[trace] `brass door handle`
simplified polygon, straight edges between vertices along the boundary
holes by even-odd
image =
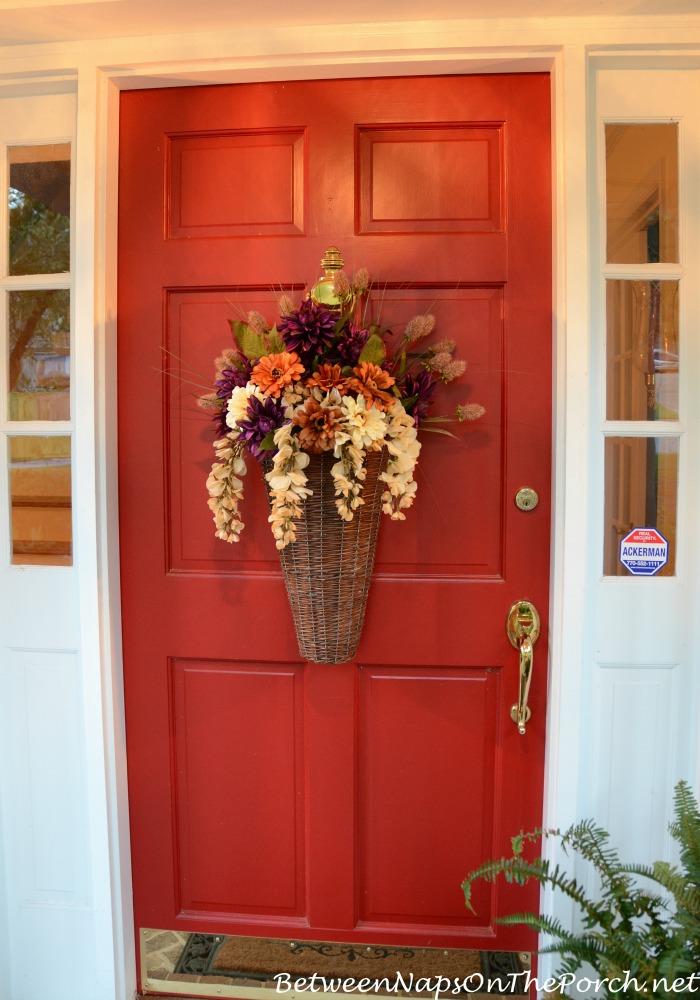
[[[534,653],[533,647],[540,633],[540,620],[538,612],[530,601],[517,601],[511,608],[508,614],[506,625],[506,632],[511,643],[520,653],[518,702],[512,706],[510,714],[521,735],[525,735],[527,722],[531,716],[531,711],[527,704],[532,674]]]

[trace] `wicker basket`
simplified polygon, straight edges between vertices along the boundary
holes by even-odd
[[[374,559],[382,503],[381,499],[385,484],[377,478],[387,465],[387,454],[384,450],[367,454],[366,475],[362,495],[365,502],[356,511],[352,521],[342,521],[335,503],[334,484],[330,470],[337,460],[331,452],[311,456],[305,471],[313,495],[305,498],[303,515],[296,523],[296,541],[287,545],[279,554],[301,656],[309,661],[334,664],[347,662],[353,658],[361,636]],[[265,460],[265,472],[271,468],[271,461]]]

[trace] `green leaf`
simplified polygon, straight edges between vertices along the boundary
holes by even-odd
[[[386,350],[382,338],[374,332],[368,339],[359,357],[359,362],[365,362],[377,365],[381,365],[386,357]]]
[[[264,437],[258,446],[260,450],[272,450],[275,448],[274,437],[274,431],[269,431]]]
[[[266,353],[271,354],[283,353],[285,349],[284,343],[282,337],[277,330],[276,327],[272,327],[266,338]]]
[[[256,360],[266,353],[266,348],[265,341],[262,335],[256,334],[247,323],[241,321],[229,320],[231,327],[234,340],[240,352],[250,360]]]

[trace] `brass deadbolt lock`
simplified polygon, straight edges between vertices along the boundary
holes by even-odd
[[[516,492],[515,500],[516,506],[522,511],[531,511],[538,505],[539,499],[537,492],[533,489],[528,487],[523,487]]]

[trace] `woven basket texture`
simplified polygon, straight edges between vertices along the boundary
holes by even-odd
[[[361,636],[373,566],[385,484],[377,478],[387,465],[387,452],[368,452],[365,462],[366,474],[362,492],[364,503],[356,510],[352,521],[342,521],[336,506],[334,484],[330,470],[337,460],[331,451],[311,456],[305,471],[312,494],[303,503],[303,515],[296,523],[296,539],[279,552],[281,564],[301,656],[308,661],[332,664],[343,663],[353,659]],[[271,468],[271,460],[263,462],[266,472]]]

